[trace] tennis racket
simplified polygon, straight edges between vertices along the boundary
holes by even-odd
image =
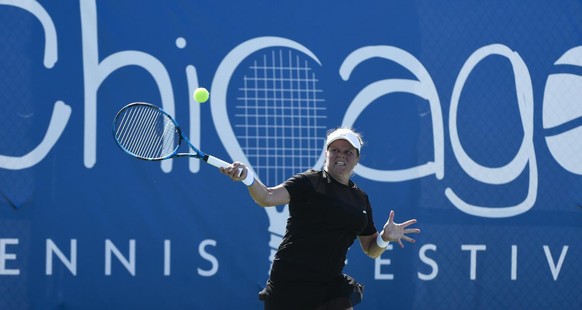
[[[177,122],[167,113],[157,106],[148,103],[140,102],[134,102],[123,107],[116,115],[113,124],[113,132],[114,138],[117,144],[123,151],[132,156],[142,160],[157,161],[179,157],[192,157],[200,159],[211,165],[219,168],[228,166],[228,163],[211,155],[205,153],[194,147],[181,130]],[[185,141],[193,152],[183,153],[178,152],[182,141]],[[243,170],[239,169],[239,176]]]

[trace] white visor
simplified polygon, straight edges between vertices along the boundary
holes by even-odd
[[[326,148],[328,148],[330,144],[339,139],[343,139],[349,142],[353,147],[357,149],[359,154],[361,147],[361,143],[358,137],[354,134],[352,130],[344,128],[340,128],[331,133],[327,138],[326,144]]]

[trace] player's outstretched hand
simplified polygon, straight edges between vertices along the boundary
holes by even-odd
[[[395,223],[394,218],[395,214],[393,210],[389,213],[389,218],[383,228],[382,234],[383,240],[388,240],[392,242],[398,242],[401,248],[405,247],[403,246],[402,240],[413,243],[416,241],[408,236],[406,234],[415,233],[420,233],[420,229],[416,228],[406,228],[409,226],[416,223],[416,219],[412,219],[404,222],[405,223]]]

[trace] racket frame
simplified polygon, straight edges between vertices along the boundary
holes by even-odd
[[[208,154],[206,154],[194,146],[192,144],[189,140],[183,133],[179,125],[172,116],[159,107],[149,103],[143,102],[134,102],[129,104],[128,104],[118,111],[114,119],[112,126],[112,131],[115,142],[124,152],[138,159],[150,161],[158,161],[180,157],[192,157],[200,159],[217,168],[226,167],[230,164],[220,159]],[[178,134],[178,142],[172,152],[165,156],[153,158],[149,157],[144,157],[127,150],[118,139],[116,132],[118,120],[125,111],[136,106],[142,106],[152,108],[157,110],[173,123]],[[193,150],[193,153],[177,153],[182,143],[184,140],[191,150]]]

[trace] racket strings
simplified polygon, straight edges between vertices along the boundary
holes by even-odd
[[[134,105],[127,108],[117,117],[115,137],[120,145],[128,152],[136,156],[148,159],[160,159],[173,154],[179,145],[179,133],[175,124],[168,116],[155,107],[144,105]]]
[[[325,100],[321,97],[322,90],[317,87],[318,80],[311,66],[312,62],[290,50],[280,49],[257,56],[247,69],[241,82],[234,114],[236,136],[244,153],[261,179],[270,184],[280,183],[290,176],[314,166],[321,152],[324,142],[326,128],[325,124],[326,114]]]

